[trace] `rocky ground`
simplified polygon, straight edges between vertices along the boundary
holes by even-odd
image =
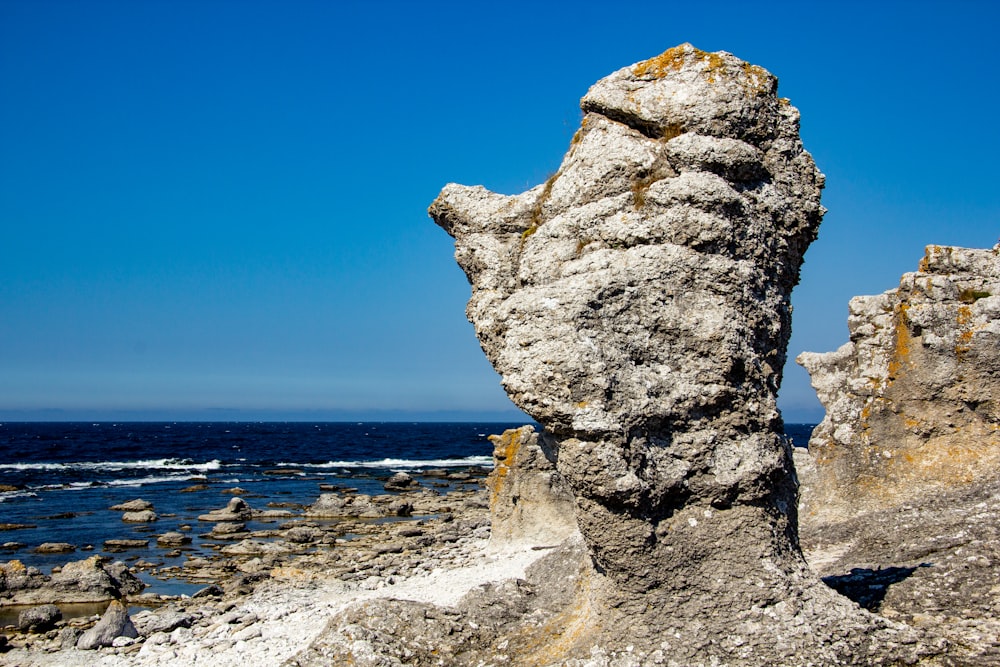
[[[801,544],[811,567],[827,584],[873,612],[944,640],[944,652],[934,664],[963,665],[1000,665],[1000,481],[995,476],[951,491],[924,495],[916,501],[833,520],[815,519],[804,513],[800,527]],[[811,476],[809,454],[800,449],[795,460],[804,480],[803,496],[809,500]]]
[[[213,556],[188,560],[182,573],[157,571],[160,576],[182,574],[188,580],[206,584],[195,596],[155,596],[132,592],[128,616],[106,634],[106,645],[88,651],[80,647],[84,637],[107,624],[113,611],[62,620],[51,605],[36,604],[21,614],[20,623],[0,629],[4,665],[245,665],[248,659],[269,666],[291,658],[321,632],[330,617],[351,602],[370,598],[395,597],[448,605],[479,584],[523,575],[524,566],[542,553],[529,549],[488,556],[489,514],[487,493],[478,479],[473,486],[440,495],[419,488],[376,499],[356,494],[326,494],[313,506],[302,508],[277,529],[239,536]],[[29,589],[33,600],[59,601],[59,590],[49,582]],[[2,580],[6,601],[20,599],[11,590],[18,567],[6,564]],[[390,505],[404,517],[360,517],[376,507]],[[94,578],[105,568],[117,572],[122,566],[89,562],[85,569]],[[242,505],[233,501],[214,518],[225,519]],[[353,507],[355,516],[345,516],[344,506]],[[137,571],[147,565],[133,562],[131,569]],[[38,592],[50,590],[48,599]]]

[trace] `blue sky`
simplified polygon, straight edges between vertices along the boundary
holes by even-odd
[[[261,2],[252,0],[0,1],[0,419],[351,419],[520,418],[481,352],[463,312],[470,288],[452,257],[452,242],[425,214],[443,184],[452,181],[514,194],[541,182],[556,169],[580,120],[579,97],[601,76],[686,41],[704,50],[725,50],[770,70],[802,116],[802,138],[828,180],[823,202],[829,210],[794,295],[794,333],[789,352],[833,350],[845,341],[848,298],[884,291],[915,267],[927,243],[990,247],[1000,234],[996,157],[1000,152],[996,2],[630,3]],[[789,366],[780,399],[787,421],[817,421],[822,414],[804,370]]]

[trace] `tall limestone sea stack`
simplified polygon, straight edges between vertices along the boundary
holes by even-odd
[[[790,328],[789,294],[798,280],[802,257],[820,226],[823,177],[799,141],[799,112],[777,94],[776,77],[725,52],[707,53],[685,44],[598,81],[582,99],[583,121],[558,171],[545,183],[514,197],[479,188],[448,184],[429,208],[433,219],[456,240],[456,257],[473,287],[467,313],[510,398],[545,428],[541,436],[574,495],[577,521],[594,568],[583,596],[587,630],[550,657],[554,663],[576,656],[616,655],[665,664],[864,664],[895,649],[895,631],[819,584],[805,566],[797,542],[796,485],[776,401]]]

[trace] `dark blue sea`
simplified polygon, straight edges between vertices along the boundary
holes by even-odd
[[[382,482],[395,471],[408,471],[417,475],[430,469],[458,470],[492,466],[492,446],[487,436],[521,424],[509,423],[0,423],[0,488],[14,488],[0,492],[0,524],[16,524],[28,527],[0,530],[0,561],[16,558],[47,572],[52,566],[103,552],[104,539],[150,539],[150,549],[135,553],[104,554],[119,559],[164,559],[155,546],[155,536],[188,525],[199,531],[197,516],[225,506],[231,496],[226,491],[238,486],[247,492],[242,496],[255,510],[291,504],[309,505],[321,494],[320,484],[356,488],[360,493],[383,494]],[[152,502],[160,518],[151,524],[124,523],[110,506],[138,498]],[[66,542],[78,547],[77,553],[53,555],[35,554],[34,549],[44,542]],[[789,424],[785,431],[796,446],[804,446],[814,425]],[[183,491],[199,484],[206,488],[198,491]],[[197,537],[190,550],[202,548]]]

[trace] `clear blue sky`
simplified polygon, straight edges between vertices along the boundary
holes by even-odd
[[[725,50],[770,70],[802,116],[802,138],[827,177],[827,216],[794,295],[795,331],[789,352],[833,350],[846,340],[847,300],[894,287],[901,273],[914,269],[927,243],[990,247],[1000,234],[997,178],[1000,2],[810,2],[502,3],[120,0],[0,0],[0,419],[134,418],[221,419],[518,418],[463,314],[470,288],[453,260],[451,239],[426,217],[426,207],[449,180],[514,194],[541,182],[556,169],[580,120],[578,101],[594,80],[687,40],[703,50]],[[805,372],[791,365],[780,397],[787,421],[817,421],[821,414]]]

